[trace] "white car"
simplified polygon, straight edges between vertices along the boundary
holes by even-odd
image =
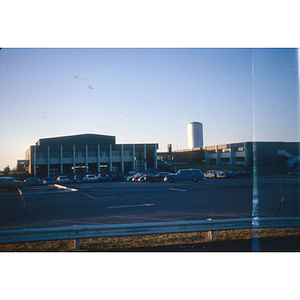
[[[99,179],[96,175],[92,174],[87,174],[83,179],[83,181],[92,182],[99,181]]]
[[[57,183],[69,183],[72,181],[66,176],[59,176],[56,180]]]

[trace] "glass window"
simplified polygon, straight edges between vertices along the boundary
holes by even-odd
[[[227,149],[222,149],[222,153],[225,153],[230,152],[230,148],[225,148]]]

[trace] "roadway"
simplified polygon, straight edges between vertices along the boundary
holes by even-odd
[[[106,182],[70,184],[66,187],[77,189],[79,186],[79,191],[73,191],[63,190],[57,191],[49,189],[43,193],[26,193],[22,195],[18,192],[0,191],[0,230],[28,228],[39,228],[81,225],[101,225],[106,224],[152,222],[180,221],[208,219],[240,218],[251,217],[252,207],[253,179],[241,178],[237,179],[217,180],[207,180],[196,183],[188,182],[160,183]],[[299,179],[287,176],[260,176],[258,180],[259,204],[260,217],[274,217],[280,204],[282,197],[284,197],[277,217],[300,216],[299,205]]]

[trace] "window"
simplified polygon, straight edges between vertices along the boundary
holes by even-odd
[[[238,161],[245,161],[245,157],[236,157],[235,160]]]
[[[216,159],[210,159],[210,164],[216,164]]]
[[[230,148],[225,148],[227,149],[222,149],[222,153],[226,153],[230,152]]]
[[[221,158],[221,162],[230,162],[230,158]]]

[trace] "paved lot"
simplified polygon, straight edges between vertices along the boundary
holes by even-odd
[[[227,218],[251,217],[252,203],[253,180],[246,179],[212,180],[207,180],[196,183],[189,182],[167,183],[100,182],[94,183],[70,184],[66,187],[75,189],[79,187],[79,191],[62,190],[58,192],[50,189],[45,192],[36,192],[20,194],[19,192],[0,191],[0,229],[32,228],[83,225],[150,222],[196,220],[210,218],[214,219]],[[260,217],[274,217],[283,196],[285,197],[277,216],[299,216],[299,179],[286,176],[260,176],[258,181]]]

